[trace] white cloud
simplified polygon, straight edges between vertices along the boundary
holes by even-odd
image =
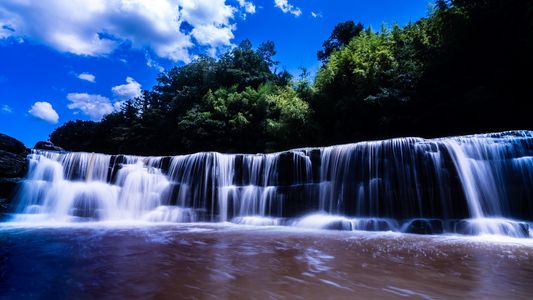
[[[149,52],[145,53],[146,65],[151,68],[157,69],[160,73],[164,71],[164,69],[157,61],[153,60],[149,53],[147,53]],[[124,63],[127,63],[127,61],[124,61]]]
[[[126,84],[119,85],[112,87],[112,91],[115,96],[121,100],[127,100],[132,98],[139,97],[142,95],[141,84],[131,77],[127,77],[126,80]]]
[[[95,75],[85,72],[83,73],[82,73],[77,76],[79,79],[94,83],[95,81]]]
[[[193,27],[190,34],[200,45],[206,45],[211,47],[230,46],[232,38],[234,38],[233,31],[236,30],[236,26],[230,22],[236,12],[236,8],[225,4],[225,0],[183,0],[181,12],[183,20]]]
[[[313,11],[310,13],[313,18],[320,18],[324,17],[322,15],[322,13],[318,12],[313,12]]]
[[[283,13],[288,13],[292,14],[297,17],[301,15],[302,13],[303,12],[299,8],[289,4],[288,0],[274,0],[275,4],[275,7],[277,7],[281,9]]]
[[[56,0],[41,0],[37,1],[21,0],[1,0],[0,5],[0,38],[22,38],[46,45],[59,51],[81,55],[96,56],[109,54],[122,44],[126,43],[137,49],[151,49],[157,56],[177,61],[189,62],[191,58],[190,49],[194,47],[195,41],[199,44],[211,47],[230,46],[236,29],[233,20],[237,11],[242,10],[248,13],[255,13],[255,5],[249,1],[239,0],[233,6],[226,3],[227,0],[70,0],[66,1]],[[185,33],[180,28],[185,22],[193,28]]]
[[[0,105],[0,112],[3,113],[7,113],[5,114],[11,113],[13,112],[12,108],[8,105],[6,104],[2,104],[4,105]]]
[[[72,102],[66,106],[72,110],[76,110],[73,114],[77,114],[80,112],[88,116],[95,121],[99,120],[104,116],[120,109],[122,103],[129,99],[142,96],[141,84],[131,77],[127,77],[125,84],[115,86],[111,90],[115,96],[114,103],[107,97],[98,94],[78,93],[71,93],[67,94],[67,99]]]
[[[53,124],[54,124],[58,123],[58,119],[59,119],[58,113],[57,113],[49,102],[35,102],[31,107],[29,111],[28,112],[33,116],[37,118]]]
[[[200,45],[207,45],[213,47],[217,47],[229,45],[232,43],[230,42],[234,37],[234,36],[231,28],[218,28],[212,24],[208,24],[204,25],[200,25],[194,28],[191,33]]]
[[[84,93],[69,93],[66,98],[72,102],[66,106],[70,109],[80,111],[84,114],[88,116],[93,120],[99,120],[105,115],[113,112],[114,108],[109,98],[100,95]]]
[[[238,0],[240,7],[244,9],[246,13],[253,14],[257,13],[256,12],[256,8],[254,4],[250,1],[242,0]]]

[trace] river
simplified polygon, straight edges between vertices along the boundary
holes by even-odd
[[[530,299],[533,294],[533,244],[530,239],[518,239],[503,237],[468,237],[452,235],[418,235],[389,232],[369,232],[296,229],[291,227],[263,227],[223,224],[143,224],[86,223],[77,225],[21,226],[14,224],[2,224],[0,231],[0,299],[123,299],[132,298],[155,299],[385,299],[441,299],[445,298],[508,299]]]

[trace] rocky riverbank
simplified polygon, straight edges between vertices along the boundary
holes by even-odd
[[[31,150],[26,147],[21,141],[7,135],[0,133],[0,215],[12,209],[11,205],[12,205],[11,201],[15,193],[18,186],[25,176],[28,170],[28,166],[27,157]],[[40,141],[35,144],[34,149],[57,151],[64,151],[61,147],[56,146],[48,141]]]
[[[26,158],[30,151],[23,143],[16,139],[0,133],[0,213],[10,210],[10,200],[15,192],[18,185],[21,182],[27,171],[27,163]]]

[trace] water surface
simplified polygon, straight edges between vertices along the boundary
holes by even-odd
[[[119,298],[196,299],[364,299],[372,298],[389,299],[431,299],[456,298],[531,299],[533,292],[533,245],[526,239],[487,240],[477,237],[427,236],[393,233],[343,232],[272,227],[258,227],[212,224],[166,225],[125,225],[91,224],[72,226],[21,227],[13,224],[0,226],[0,299],[38,298],[43,299],[115,299]]]

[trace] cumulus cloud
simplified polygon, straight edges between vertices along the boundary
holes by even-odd
[[[85,73],[82,73],[77,76],[79,79],[94,83],[95,81],[95,75],[89,73],[83,72]]]
[[[118,99],[123,100],[127,100],[132,98],[139,97],[142,95],[141,84],[137,82],[134,78],[130,77],[126,77],[126,84],[119,85],[112,87],[112,91],[113,93]]]
[[[289,3],[288,0],[274,0],[275,4],[275,7],[277,7],[281,9],[283,13],[288,13],[292,14],[297,17],[301,15],[302,14],[302,10],[301,12],[300,8],[294,6]]]
[[[240,7],[244,9],[246,13],[253,14],[255,14],[256,10],[256,8],[254,4],[250,1],[242,0],[238,0]]]
[[[78,93],[71,93],[67,94],[67,98],[71,103],[66,106],[70,109],[75,110],[74,114],[81,113],[88,116],[93,120],[98,121],[104,116],[120,109],[121,105],[127,100],[133,98],[142,96],[141,84],[131,77],[127,77],[125,84],[114,86],[111,90],[114,96],[112,100],[107,97],[98,94]]]
[[[233,32],[236,28],[233,22],[236,11],[255,12],[255,6],[251,1],[239,0],[232,5],[227,4],[225,0],[71,0],[67,1],[51,0],[30,1],[10,0],[1,0],[0,5],[0,38],[22,38],[46,45],[59,51],[90,56],[107,55],[121,45],[126,44],[138,49],[150,49],[159,57],[186,62],[191,60],[190,49],[197,44],[210,47],[231,46],[231,41],[234,37]],[[182,31],[182,27],[192,27],[192,30]]]
[[[29,113],[36,118],[43,120],[49,123],[54,124],[58,123],[59,116],[52,106],[49,102],[46,102],[42,101],[44,102],[36,102],[33,104],[28,112]]]
[[[90,117],[91,119],[96,121],[101,119],[105,115],[113,112],[114,108],[109,98],[100,95],[84,93],[69,93],[66,98],[73,103],[68,104],[67,107],[72,110],[80,111],[84,114]]]
[[[227,45],[231,45],[231,41],[234,37],[232,30],[232,28],[218,28],[212,24],[207,24],[203,25],[200,25],[194,28],[191,33],[198,42],[199,44],[211,46],[213,48]]]
[[[1,113],[5,113],[8,114],[13,112],[12,108],[8,105],[6,104],[2,104],[4,105],[0,105],[0,111]]]
[[[145,53],[146,65],[151,68],[153,68],[159,71],[159,72],[163,72],[164,70],[164,69],[157,61],[153,60],[149,53]],[[122,62],[127,63],[126,59]]]
[[[234,18],[236,8],[229,5],[225,4],[225,0],[212,0],[208,1],[204,0],[183,0],[182,5],[181,14],[184,21],[192,27],[190,34],[200,45],[206,45],[212,47],[229,46],[234,36],[233,32],[237,27],[229,21]]]

